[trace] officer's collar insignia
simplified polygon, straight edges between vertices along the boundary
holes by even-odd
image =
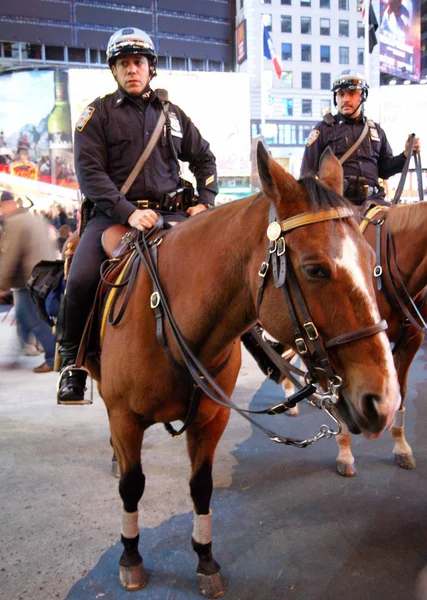
[[[76,129],[81,132],[84,128],[92,116],[95,110],[95,108],[91,106],[87,106],[82,112],[76,124]]]
[[[320,131],[316,129],[313,129],[308,136],[306,145],[309,146],[313,144],[318,138],[320,134]]]

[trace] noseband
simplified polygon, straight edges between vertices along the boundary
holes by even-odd
[[[259,313],[267,274],[271,265],[273,273],[274,284],[277,289],[281,288],[292,326],[295,344],[298,354],[302,356],[308,370],[308,380],[311,384],[317,381],[316,370],[322,370],[328,378],[330,394],[333,390],[333,397],[337,400],[337,390],[341,383],[340,378],[334,373],[325,348],[330,348],[364,339],[387,329],[387,323],[384,319],[377,323],[335,337],[327,341],[323,341],[311,317],[299,284],[297,280],[291,260],[286,252],[285,233],[301,227],[326,221],[354,217],[352,208],[340,207],[297,215],[280,222],[276,220],[275,207],[271,204],[267,232],[269,243],[266,259],[262,264],[258,273],[260,277],[257,302],[257,316]],[[297,316],[298,312],[302,318],[302,326]],[[295,299],[292,299],[291,291]]]

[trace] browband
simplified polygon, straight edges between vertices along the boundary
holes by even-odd
[[[284,232],[292,230],[296,228],[310,224],[329,220],[346,218],[355,216],[353,209],[345,207],[335,208],[309,213],[303,213],[287,219],[280,223],[281,231]]]

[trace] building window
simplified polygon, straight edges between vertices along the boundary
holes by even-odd
[[[319,8],[325,8],[329,9],[330,7],[330,0],[320,0],[319,6],[321,7]]]
[[[290,16],[285,15],[281,15],[281,32],[284,33],[292,33],[292,17]]]
[[[320,76],[320,86],[322,90],[330,90],[331,88],[331,77],[330,73],[321,73]]]
[[[90,49],[89,57],[90,59],[90,63],[93,64],[97,64],[100,62],[99,59],[99,51],[95,49]]]
[[[296,145],[296,126],[292,124],[288,123],[280,123],[278,126],[279,144],[284,145]]]
[[[320,47],[320,61],[323,62],[330,63],[330,46],[322,45]]]
[[[240,8],[243,8],[244,6],[244,0],[240,0]]]
[[[292,89],[293,85],[293,76],[292,71],[282,71],[281,80],[281,87],[287,89]]]
[[[339,47],[339,63],[342,64],[349,64],[349,47]]]
[[[349,21],[347,20],[339,20],[339,36],[342,37],[349,37]]]
[[[325,18],[321,18],[320,21],[320,35],[326,36],[330,36],[330,19]]]
[[[302,115],[305,116],[311,116],[312,114],[312,100],[310,99],[303,99],[302,102]]]
[[[261,0],[261,3],[264,4],[271,4],[271,0]]]
[[[301,34],[311,34],[311,17],[301,17]]]
[[[338,0],[339,9],[348,11],[349,9],[349,0]]]
[[[252,139],[260,135],[260,124],[254,123],[252,123],[251,126],[251,137]]]
[[[312,89],[312,73],[310,72],[302,72],[301,75],[301,85],[302,89]]]
[[[301,7],[311,7],[311,0],[300,0],[300,3]]]
[[[320,100],[321,114],[322,116],[326,114],[331,112],[331,100],[329,99],[322,99]]]
[[[86,62],[86,53],[84,48],[77,48],[69,47],[68,50],[68,61],[71,62],[78,62],[82,63]]]
[[[293,116],[293,99],[290,99],[282,98],[282,116]]]
[[[282,60],[285,61],[291,61],[292,59],[292,44],[290,43],[282,43]]]
[[[359,48],[357,51],[357,64],[362,66],[363,64],[364,66],[364,49]]]
[[[59,61],[63,61],[64,59],[64,48],[60,46],[45,46],[45,54],[46,60]]]
[[[22,44],[22,58],[32,59],[34,60],[35,59],[40,60],[42,57],[42,47],[41,45],[31,44]]]
[[[360,39],[364,39],[365,36],[364,31],[364,24],[362,21],[358,21],[357,24],[357,37]]]
[[[181,57],[172,57],[172,69],[175,70],[187,70],[187,61],[185,58]],[[219,71],[222,69],[218,68],[218,67],[220,63],[214,62],[216,61],[209,61],[209,71]]]
[[[270,14],[265,14],[265,13],[261,15],[262,21],[262,23],[265,27],[271,34],[272,30],[272,15]]]
[[[281,5],[291,5],[291,0],[281,0]]]
[[[301,47],[301,61],[304,62],[311,62],[311,45],[309,44],[302,44]]]

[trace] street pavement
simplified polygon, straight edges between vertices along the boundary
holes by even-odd
[[[427,346],[423,347],[412,365],[408,389],[406,432],[418,463],[414,471],[405,471],[395,466],[392,457],[392,440],[388,432],[374,442],[358,436],[352,441],[359,474],[353,479],[343,479],[335,473],[336,446],[334,440],[323,440],[304,450],[277,445],[234,413],[216,452],[213,501],[213,551],[228,583],[228,600],[413,600],[415,579],[427,562],[427,405],[425,400]],[[145,494],[140,504],[140,548],[149,578],[147,588],[130,594],[119,586],[118,571],[121,502],[117,491],[118,480],[112,477],[107,414],[96,390],[92,407],[58,407],[55,402],[56,373],[34,375],[30,369],[41,362],[40,357],[21,358],[18,368],[0,371],[0,600],[127,600],[191,600],[200,598],[195,573],[197,561],[191,548],[192,510],[188,487],[189,467],[184,438],[173,440],[159,424],[147,431],[143,448],[143,466],[147,478]],[[251,357],[246,353],[233,400],[242,407],[264,408],[283,399],[281,388],[264,379]],[[314,436],[323,422],[331,424],[327,416],[305,404],[298,419],[282,416],[259,418],[265,425],[281,434],[304,438]]]

